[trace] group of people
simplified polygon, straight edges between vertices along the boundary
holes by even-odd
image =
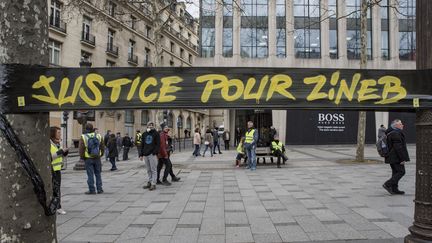
[[[124,160],[128,160],[128,154],[131,147],[133,147],[134,143],[133,143],[131,138],[127,132],[124,137],[122,137],[120,132],[117,132],[116,135],[109,130],[108,129],[105,135],[103,140],[105,148],[105,160],[107,161],[109,160],[112,166],[111,171],[113,171],[117,170],[116,161],[120,161],[120,155],[122,152],[122,159]]]
[[[224,141],[225,150],[229,150],[230,134],[228,130],[225,130],[221,135],[216,127],[213,129],[207,128],[203,138],[200,129],[196,127],[193,141],[194,145],[194,150],[192,154],[194,157],[203,156],[204,158],[208,148],[211,157],[216,154],[216,149],[219,154],[222,154],[220,147],[221,139]],[[201,145],[205,145],[202,155],[201,154]]]

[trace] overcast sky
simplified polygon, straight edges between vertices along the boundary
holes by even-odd
[[[183,2],[186,2],[187,10],[194,18],[198,18],[199,16],[199,0],[188,0]]]

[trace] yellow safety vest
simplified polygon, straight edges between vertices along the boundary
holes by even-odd
[[[84,140],[85,152],[85,158],[92,158],[92,156],[88,153],[87,144],[87,139],[88,141],[87,135],[90,139],[91,138],[95,136],[95,133],[88,133],[86,134],[82,134],[83,142]],[[100,144],[102,143],[102,139],[100,135],[101,134],[97,134],[96,136],[100,143]],[[102,151],[100,151],[100,156],[102,155]]]
[[[135,143],[139,145],[141,144],[142,133],[141,135],[141,133],[137,133],[136,135],[136,139]]]
[[[53,159],[51,163],[52,165],[53,171],[60,171],[62,167],[63,163],[63,158],[64,157],[60,156],[55,159]],[[52,142],[51,144],[51,149],[50,147],[51,157],[54,154],[56,154],[58,150],[62,149],[60,148],[59,148],[55,145]]]
[[[279,143],[276,143],[274,140],[272,143],[272,148],[275,150],[284,151],[282,150],[283,146],[282,142],[279,141]]]
[[[237,147],[237,152],[241,154],[244,154],[243,145],[244,144],[240,143],[239,144]]]
[[[247,132],[246,131],[245,139],[245,143],[251,144],[253,141],[255,130],[256,129],[251,129],[251,131]]]

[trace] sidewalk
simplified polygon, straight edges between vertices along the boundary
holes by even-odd
[[[103,180],[105,193],[100,195],[83,195],[87,191],[85,171],[73,171],[71,163],[63,174],[62,189],[62,206],[68,213],[57,217],[58,239],[62,242],[307,242],[315,241],[324,242],[403,242],[403,237],[408,234],[407,228],[412,225],[414,212],[413,203],[415,188],[415,147],[410,145],[409,150],[412,162],[406,166],[407,174],[401,181],[400,186],[407,194],[402,196],[390,196],[381,186],[391,173],[389,166],[382,164],[338,164],[337,160],[351,158],[355,153],[355,146],[291,146],[287,149],[290,160],[281,170],[274,165],[259,166],[256,172],[233,168],[235,151],[225,151],[212,157],[192,157],[191,151],[172,154],[175,171],[183,179],[169,187],[158,186],[156,190],[151,192],[142,188],[146,181],[146,172],[142,162],[136,159],[135,151],[131,151],[132,160],[118,163],[119,171],[109,172],[109,161],[104,163]],[[368,159],[380,159],[373,147],[367,147],[365,154]]]

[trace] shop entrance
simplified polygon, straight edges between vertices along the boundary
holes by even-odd
[[[245,134],[247,127],[247,121],[254,121],[254,127],[257,129],[259,138],[258,141],[258,146],[261,147],[269,146],[271,141],[270,140],[269,132],[270,128],[273,124],[272,119],[272,111],[265,109],[257,109],[253,110],[236,110],[235,121],[235,128],[239,127],[241,131],[241,134]]]

